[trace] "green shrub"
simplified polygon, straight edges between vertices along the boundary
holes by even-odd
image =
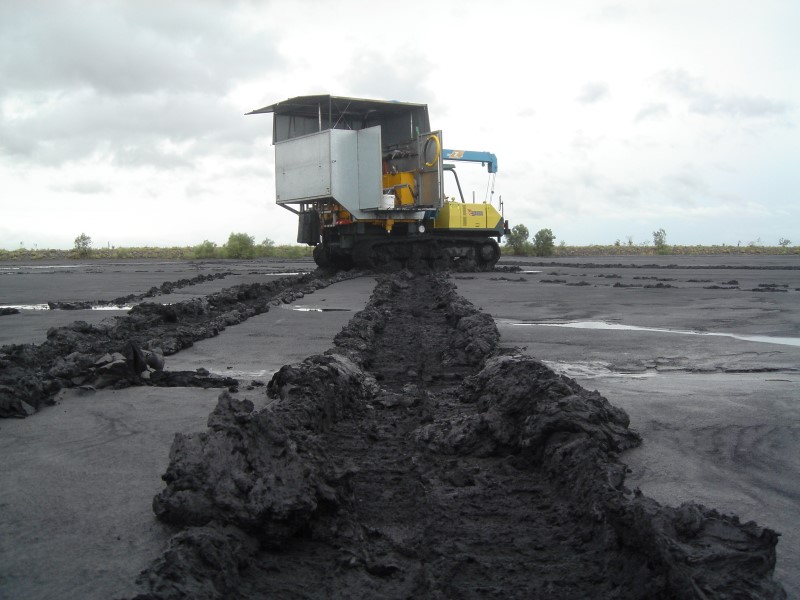
[[[254,237],[244,233],[231,233],[227,242],[224,248],[226,257],[240,259],[249,259],[254,257],[256,252],[254,240]]]
[[[208,240],[204,240],[202,243],[194,247],[192,254],[195,259],[209,259],[216,258],[217,254],[217,244]]]
[[[85,258],[91,256],[92,252],[92,242],[91,238],[84,233],[81,233],[74,241],[74,250],[77,256],[81,258]]]
[[[525,255],[530,253],[531,247],[530,243],[528,242],[529,232],[526,226],[522,224],[518,224],[512,228],[510,233],[506,237],[506,243],[512,250],[514,255]]]
[[[661,228],[653,232],[653,242],[656,254],[669,254],[669,249],[666,242],[666,234],[665,229]]]
[[[255,256],[260,257],[270,257],[275,256],[275,250],[276,250],[274,242],[269,238],[264,238],[266,239],[255,247]]]
[[[536,256],[551,256],[554,252],[554,241],[556,238],[550,229],[541,229],[535,234],[533,245],[534,252]]]

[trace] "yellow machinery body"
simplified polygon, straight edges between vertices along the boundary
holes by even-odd
[[[465,203],[452,161],[473,162],[487,165],[491,175],[497,172],[497,159],[492,153],[443,148],[442,132],[431,128],[427,105],[327,95],[297,96],[256,110],[248,114],[272,113],[275,162],[276,202],[298,215],[297,241],[314,247],[314,261],[321,267],[353,268],[379,268],[424,262],[439,267],[491,269],[500,257],[499,239],[509,231],[500,210],[488,203]],[[453,172],[461,202],[448,200],[444,187],[445,173]]]
[[[464,203],[451,201],[445,203],[439,211],[434,221],[435,229],[461,230],[484,229],[496,229],[503,221],[501,214],[490,203]]]
[[[415,204],[415,198],[416,194],[414,182],[414,174],[411,172],[398,172],[396,173],[388,173],[383,175],[383,185],[384,191],[390,191],[396,195],[398,206],[411,206]]]

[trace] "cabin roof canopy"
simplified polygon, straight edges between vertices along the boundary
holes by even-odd
[[[311,95],[291,98],[247,113],[248,114],[274,114],[273,143],[328,129],[347,129],[356,130],[377,125],[381,126],[385,136],[393,138],[397,136],[411,138],[416,134],[428,132],[430,128],[426,104],[368,99],[326,95]],[[399,133],[408,131],[408,136]]]

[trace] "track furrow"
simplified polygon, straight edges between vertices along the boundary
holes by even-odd
[[[446,274],[416,275],[406,272],[381,279],[368,305],[338,336],[334,350],[282,368],[268,386],[276,402],[263,412],[224,393],[204,435],[176,437],[164,490],[153,502],[158,517],[183,528],[163,557],[142,577],[152,591],[139,600],[162,598],[514,598],[723,598],[733,590],[745,590],[752,598],[782,598],[780,587],[771,582],[776,534],[696,505],[667,509],[624,488],[625,466],[617,461],[618,453],[639,443],[623,411],[531,358],[500,354],[495,323],[456,294]]]

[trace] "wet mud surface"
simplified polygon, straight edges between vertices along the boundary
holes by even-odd
[[[153,500],[155,515],[178,529],[165,552],[139,578],[145,591],[136,598],[341,598],[364,597],[401,598],[551,598],[783,598],[786,594],[772,579],[777,533],[691,502],[670,509],[625,486],[627,469],[619,454],[641,443],[625,412],[534,359],[501,347],[494,320],[458,295],[447,274],[382,276],[368,305],[336,336],[332,350],[281,369],[267,385],[268,404],[258,411],[251,400],[223,392],[204,432],[175,435],[163,490]]]
[[[488,275],[453,276],[460,293],[494,316],[504,347],[516,347],[591,389],[599,389],[612,403],[625,409],[644,443],[622,455],[633,471],[627,480],[661,503],[676,506],[692,500],[781,531],[775,575],[792,598],[800,596],[800,493],[796,483],[800,476],[800,442],[798,394],[800,357],[799,256],[743,258],[721,257],[643,257],[639,260],[598,257],[595,263],[609,266],[592,268],[586,259],[514,262],[518,274],[490,283]],[[541,283],[542,278],[591,283],[582,287]],[[789,290],[784,293],[752,293],[761,283]],[[644,288],[645,283],[669,283],[673,288]],[[714,285],[739,285],[739,289],[708,289]],[[614,287],[617,282],[641,287]]]
[[[199,370],[170,372],[169,356],[242,321],[359,273],[319,273],[240,285],[172,305],[141,302],[126,315],[95,324],[80,322],[50,330],[44,343],[0,347],[0,414],[24,418],[51,403],[61,388],[88,390],[134,386],[217,387],[223,390],[203,432],[176,434],[162,490],[152,501],[156,518],[176,531],[165,551],[139,577],[140,600],[163,598],[350,598],[355,597],[420,598],[784,598],[786,593],[773,579],[778,533],[690,501],[674,508],[661,505],[628,484],[624,452],[641,446],[625,412],[529,355],[501,343],[495,321],[457,293],[454,283],[475,281],[475,276],[463,274],[382,274],[368,305],[337,335],[329,351],[283,367],[265,387]],[[505,267],[480,275],[505,286],[561,277],[557,284],[625,294],[631,286],[656,294],[683,288],[711,290],[703,294],[769,290],[769,297],[791,297],[797,290],[780,279],[780,268],[735,280],[723,275],[638,277],[636,267],[612,265],[595,277],[589,265],[546,264]],[[129,296],[135,302],[209,280],[187,280]],[[561,306],[553,305],[551,314],[568,315]]]
[[[168,387],[237,387],[237,380],[213,375],[205,371],[175,372],[164,368],[164,358],[192,345],[196,341],[216,336],[227,327],[310,294],[333,283],[359,275],[355,273],[326,274],[318,273],[276,279],[262,283],[241,284],[200,298],[173,304],[145,302],[136,305],[125,315],[94,324],[79,320],[65,326],[50,328],[43,344],[16,344],[0,347],[0,417],[28,417],[43,406],[50,404],[61,389],[75,387],[90,389],[119,388],[134,385],[152,385]],[[170,292],[175,289],[222,277],[218,275],[197,277],[164,284],[143,294],[134,294],[112,302],[138,300]],[[79,307],[98,304],[104,301],[83,301]],[[64,302],[49,303],[63,308]]]
[[[176,290],[212,281],[223,279],[232,274],[230,271],[205,275],[201,274],[190,278],[183,278],[176,281],[165,281],[159,286],[153,286],[145,293],[133,293],[110,300],[76,301],[48,301],[48,307],[52,310],[79,310],[90,309],[94,307],[102,307],[125,306],[133,302],[139,302],[149,298],[171,294]]]

